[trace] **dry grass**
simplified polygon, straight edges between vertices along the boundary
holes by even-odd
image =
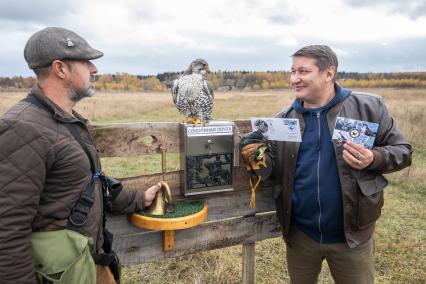
[[[391,185],[385,191],[385,203],[382,216],[377,225],[375,262],[377,283],[426,283],[425,235],[426,229],[426,146],[426,117],[423,112],[426,107],[426,89],[369,89],[364,91],[382,95],[398,126],[413,144],[415,149],[413,164],[410,168],[388,176]],[[235,246],[171,259],[167,259],[124,268],[124,283],[241,283],[241,246]],[[145,93],[125,94],[99,93],[94,98],[84,99],[76,108],[95,123],[142,121],[178,121],[182,119],[173,106],[170,95],[166,93]],[[292,101],[291,90],[241,93],[239,92],[216,93],[214,119],[241,119],[256,116],[272,116]],[[278,238],[258,242],[256,246],[256,283],[289,283],[284,259],[285,247],[282,240]],[[104,165],[109,173],[118,176],[158,172],[160,159],[156,156],[147,156],[142,159],[132,161],[116,158],[104,160]],[[0,93],[0,114],[26,94]],[[328,268],[325,264],[320,277],[320,283],[333,283]],[[170,167],[177,167],[177,156],[170,154]]]
[[[0,115],[2,114],[19,100],[23,99],[26,95],[26,93],[18,92],[0,92]]]
[[[75,108],[94,123],[101,124],[112,122],[151,121],[178,121],[183,118],[174,107],[169,93],[98,93],[95,97],[84,99]],[[243,92],[236,91],[215,93],[215,106],[212,118],[219,119],[242,119],[257,116],[270,116],[278,112],[294,100],[291,90],[275,91]],[[404,133],[410,141],[422,140],[425,136],[426,130],[426,116],[422,114],[426,106],[426,89],[367,89],[363,91],[382,95],[398,126]],[[1,100],[0,105],[0,114],[4,112],[16,102],[24,97],[26,93],[18,93],[0,93]]]

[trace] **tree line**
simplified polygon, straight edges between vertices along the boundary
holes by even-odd
[[[243,71],[220,71],[209,73],[207,77],[215,90],[256,90],[279,89],[290,88],[290,72],[284,71],[269,71],[265,72]],[[174,80],[179,77],[183,73],[173,72],[166,72],[155,75],[133,75],[126,73],[107,74],[97,75],[95,85],[98,90],[116,92],[121,91],[136,92],[145,91],[164,92],[171,88]],[[388,87],[399,88],[426,88],[426,72],[375,73],[338,72],[338,81],[343,87],[356,88]],[[0,91],[26,90],[35,84],[35,77],[28,77],[16,76],[14,77],[0,77]]]

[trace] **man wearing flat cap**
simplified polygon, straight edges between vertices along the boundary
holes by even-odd
[[[37,83],[30,91],[29,95],[6,112],[0,119],[0,283],[47,283],[60,279],[66,283],[114,283],[119,281],[119,267],[117,259],[111,248],[111,235],[106,230],[104,209],[120,214],[138,211],[150,205],[161,185],[157,184],[144,191],[122,190],[118,181],[106,177],[102,172],[97,151],[88,129],[88,121],[72,109],[80,99],[94,95],[93,75],[97,73],[97,67],[90,61],[104,56],[102,52],[92,48],[81,36],[65,28],[49,27],[37,32],[30,37],[25,47],[24,55],[29,67],[36,73]],[[71,258],[70,264],[64,263]]]

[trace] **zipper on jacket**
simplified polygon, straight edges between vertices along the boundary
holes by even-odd
[[[321,219],[322,213],[321,209],[320,190],[320,169],[321,149],[321,119],[320,112],[317,112],[316,114],[318,129],[318,144],[317,149],[318,153],[317,172],[317,194],[319,209],[318,225],[318,229],[320,233],[320,243],[324,242],[323,241],[323,237],[321,229]]]

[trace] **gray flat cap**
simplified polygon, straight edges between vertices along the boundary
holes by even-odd
[[[67,59],[82,60],[89,60],[96,59],[104,55],[103,53],[94,49],[80,36],[74,32],[61,27],[48,27],[33,34],[27,42],[24,51],[24,57],[31,69],[48,66],[52,62],[55,60]]]

